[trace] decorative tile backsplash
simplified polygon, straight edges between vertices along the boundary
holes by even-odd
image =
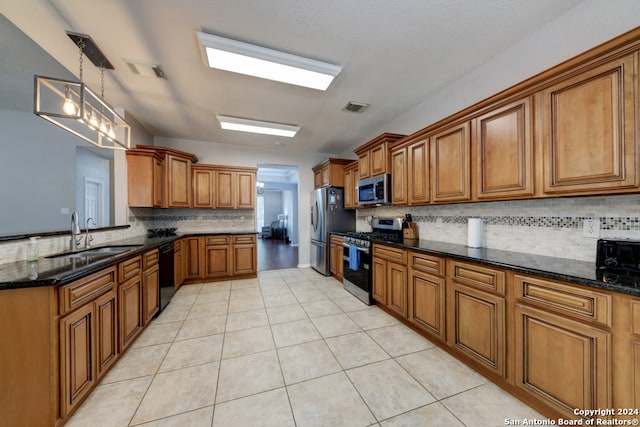
[[[410,213],[418,226],[420,238],[462,244],[467,243],[467,220],[471,217],[483,218],[483,247],[590,261],[595,261],[596,239],[583,236],[583,224],[586,219],[600,220],[599,237],[640,240],[640,195],[541,199],[504,202],[489,202],[409,207],[394,207],[388,206],[358,210],[357,219],[357,229],[361,231],[370,230],[369,217],[377,216],[404,217],[404,213]]]

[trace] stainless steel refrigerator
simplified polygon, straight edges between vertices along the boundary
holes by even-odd
[[[326,276],[330,275],[329,254],[330,250],[329,235],[332,232],[342,232],[355,231],[356,225],[355,210],[344,210],[344,192],[343,188],[337,187],[326,187],[312,191],[310,196],[311,228],[311,267],[320,273]]]

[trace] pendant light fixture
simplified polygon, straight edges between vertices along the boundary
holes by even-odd
[[[34,113],[80,138],[100,148],[127,150],[131,148],[131,127],[120,114],[104,100],[104,68],[113,69],[112,65],[89,36],[77,33],[67,32],[68,36],[73,40],[79,50],[79,81],[74,81],[34,75]],[[93,64],[101,69],[101,92],[99,96],[86,86],[83,82],[83,59],[86,55]]]

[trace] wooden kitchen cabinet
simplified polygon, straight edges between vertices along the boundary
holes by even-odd
[[[184,239],[180,239],[173,242],[174,248],[174,288],[177,289],[184,283],[185,277],[185,265],[184,258],[183,245]]]
[[[118,264],[118,287],[120,352],[124,352],[140,333],[143,328],[142,299],[143,297],[141,268],[142,266],[142,259],[140,255]]]
[[[542,108],[544,192],[551,195],[590,194],[617,192],[638,188],[638,142],[636,133],[638,128],[637,99],[637,69],[634,63],[634,55],[628,55],[601,65],[552,85],[541,92]]]
[[[255,209],[255,198],[256,168],[226,168],[218,167],[215,173],[216,187],[215,208],[238,209]]]
[[[198,280],[203,277],[203,247],[204,237],[188,237],[183,240],[183,251],[185,271],[184,272],[184,276],[187,281],[194,279]]]
[[[608,330],[611,325],[611,295],[547,279],[514,274],[514,288],[516,292],[515,317],[515,378],[516,386],[539,399],[567,418],[574,418],[574,408],[587,409],[609,408],[612,404],[610,377],[611,367],[610,355],[611,335]]]
[[[430,185],[431,201],[438,203],[467,201],[471,199],[470,161],[471,149],[470,122],[465,122],[434,134],[430,139]]]
[[[332,233],[330,240],[330,271],[335,279],[342,283],[344,270],[344,264],[343,260],[344,256],[344,246],[343,248],[344,237],[339,235],[333,235]]]
[[[162,207],[163,202],[164,182],[163,168],[164,162],[164,156],[158,151],[151,149],[133,149],[126,152],[127,160],[128,187],[128,205],[131,207]]]
[[[534,195],[534,185],[533,176],[534,168],[533,135],[532,131],[533,123],[532,102],[530,96],[494,109],[474,119],[475,134],[474,147],[474,165],[475,197],[480,200],[520,198]]]
[[[446,310],[445,299],[445,258],[409,251],[408,256],[408,320],[416,327],[441,341],[445,341],[445,314]]]
[[[446,285],[447,289],[447,309],[446,313],[447,331],[447,341],[448,345],[460,351],[463,355],[476,362],[498,375],[502,377],[506,376],[505,360],[506,356],[506,306],[505,299],[506,273],[500,270],[461,261],[447,260],[447,266]]]
[[[128,189],[129,193],[129,206],[143,207],[186,208],[190,207],[191,202],[191,164],[198,160],[192,154],[169,148],[141,145],[127,151]]]
[[[358,161],[353,161],[348,164],[344,166],[344,209],[355,209],[360,207],[358,201],[358,190],[357,186],[358,182]]]
[[[142,287],[142,317],[142,323],[144,327],[150,322],[153,317],[159,310],[159,266],[158,262],[159,258],[158,248],[143,254]]]
[[[344,167],[352,162],[353,160],[334,158],[329,158],[316,165],[312,169],[314,176],[314,189],[330,186],[339,187],[344,187]]]
[[[406,136],[404,135],[388,133],[383,133],[372,140],[353,150],[358,157],[358,179],[363,179],[378,175],[391,173],[391,169],[389,151],[391,145],[400,139]]]
[[[374,299],[405,318],[407,317],[407,282],[406,251],[400,248],[396,248],[383,245],[374,244],[372,252],[372,269],[373,295]]]
[[[204,238],[205,240],[205,246],[204,250],[205,254],[205,277],[213,279],[223,277],[228,277],[232,275],[233,267],[233,249],[231,236],[209,236]]]
[[[233,248],[233,267],[232,272],[233,276],[254,275],[257,273],[257,248],[256,235],[243,235],[239,236],[232,236]]]
[[[95,350],[96,358],[96,379],[99,381],[117,360],[119,354],[118,335],[117,290],[114,288],[95,300],[93,304],[94,308],[96,330],[95,334],[96,340],[96,346]]]
[[[192,166],[192,203],[191,207],[196,208],[205,208],[212,209],[216,207],[216,179],[215,169],[208,165],[199,165],[197,164]]]
[[[421,137],[416,140],[409,141],[393,147],[391,151],[392,204],[400,206],[409,205],[419,205],[429,203],[429,139]]]

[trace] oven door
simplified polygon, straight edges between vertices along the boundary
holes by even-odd
[[[371,257],[369,248],[357,247],[359,255],[358,269],[354,270],[350,268],[350,252],[354,246],[345,244],[343,247],[344,254],[343,261],[343,282],[344,288],[362,301],[368,305],[372,305],[373,301],[371,293]]]

